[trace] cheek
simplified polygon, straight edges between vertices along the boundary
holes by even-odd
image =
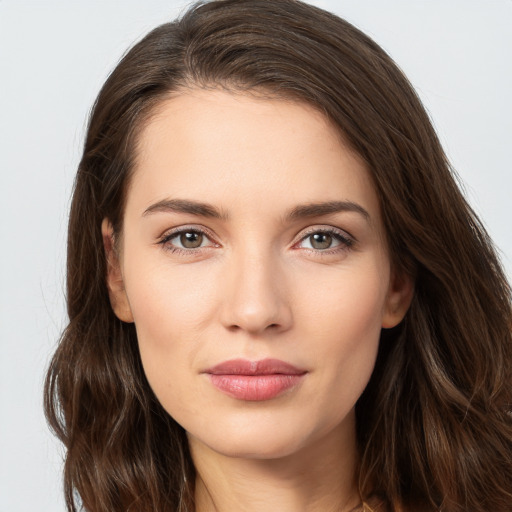
[[[178,338],[185,334],[190,337],[204,325],[212,315],[214,306],[214,294],[217,287],[207,266],[188,265],[179,267],[168,262],[164,257],[159,258],[134,255],[125,261],[126,275],[130,277],[124,282],[137,329],[143,341],[147,339],[156,344],[161,343],[163,349],[172,345],[168,340]]]
[[[166,262],[159,264],[152,260],[146,266],[145,259],[132,253],[131,257],[126,259],[124,263],[126,274],[129,278],[125,284],[136,328],[140,354],[146,376],[155,393],[166,408],[175,410],[182,408],[181,399],[184,389],[192,393],[196,384],[191,378],[204,337],[204,332],[214,315],[215,300],[213,294],[216,287],[212,279],[205,280],[192,265],[178,270]]]
[[[141,294],[133,305],[135,323],[141,360],[147,380],[154,393],[165,410],[176,419],[200,414],[201,410],[196,410],[197,402],[190,398],[199,394],[198,383],[191,372],[200,350],[200,329],[194,320],[207,313],[204,311],[198,311],[199,305],[192,296],[180,293],[178,298],[168,286],[168,289],[152,288],[145,301]]]
[[[368,262],[363,261],[361,265],[338,270],[328,269],[310,276],[304,275],[299,289],[295,292],[301,311],[297,316],[298,320],[307,318],[311,328],[322,332],[330,339],[338,338],[355,343],[362,341],[373,334],[380,332],[385,304],[389,283],[389,271],[386,266],[373,262]]]
[[[331,275],[329,281],[316,279],[316,287],[313,282],[306,284],[300,295],[304,297],[299,316],[303,335],[310,340],[316,340],[310,354],[316,366],[323,369],[319,376],[319,387],[330,390],[327,396],[347,405],[353,405],[364,389],[373,371],[379,344],[383,311],[386,296],[389,273],[385,267],[373,265],[361,268],[361,271],[340,272],[335,275]],[[326,283],[322,288],[317,285],[321,282]]]

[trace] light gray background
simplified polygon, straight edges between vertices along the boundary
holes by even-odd
[[[64,511],[60,480],[62,450],[47,430],[42,412],[42,386],[44,371],[59,334],[65,324],[63,297],[65,234],[70,191],[81,148],[87,113],[104,79],[127,47],[156,25],[172,19],[187,2],[167,0],[60,0],[0,0],[0,435],[0,512]],[[391,54],[412,81],[423,99],[451,159],[464,182],[467,195],[500,248],[508,275],[512,277],[512,176],[509,168],[512,127],[512,73],[511,66],[512,34],[512,0],[328,0],[311,2],[336,12],[366,31]]]

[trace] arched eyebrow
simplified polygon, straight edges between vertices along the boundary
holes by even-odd
[[[142,216],[144,217],[157,212],[166,212],[185,213],[198,216],[227,220],[228,215],[211,204],[190,200],[182,199],[165,199],[150,206],[143,212]]]
[[[364,217],[366,221],[370,221],[370,216],[367,210],[360,205],[351,201],[327,201],[329,202],[311,203],[296,206],[286,214],[285,219],[291,221],[303,218],[322,216],[325,215],[342,212],[354,212],[358,213]]]
[[[287,212],[284,217],[285,222],[294,221],[303,218],[315,217],[342,212],[356,212],[363,216],[365,220],[370,221],[370,216],[366,209],[360,205],[351,201],[327,201],[329,202],[309,203],[296,206]],[[150,206],[143,212],[142,217],[159,212],[169,212],[184,213],[204,217],[224,220],[228,220],[229,217],[227,213],[208,203],[184,199],[165,199]]]

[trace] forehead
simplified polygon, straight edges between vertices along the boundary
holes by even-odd
[[[144,210],[152,202],[169,197],[202,200],[215,203],[222,207],[248,206],[265,202],[267,207],[279,205],[293,207],[294,203],[345,200],[356,200],[365,204],[365,208],[378,213],[378,202],[368,170],[361,158],[345,143],[339,130],[322,114],[307,104],[280,99],[270,99],[252,95],[215,90],[188,90],[161,103],[139,134],[136,163],[127,201]]]

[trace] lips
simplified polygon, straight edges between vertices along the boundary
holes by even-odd
[[[258,361],[251,361],[240,359],[223,362],[205,371],[213,385],[222,392],[236,399],[248,401],[262,401],[272,399],[293,388],[299,384],[307,372],[288,363],[275,359],[266,359]]]

